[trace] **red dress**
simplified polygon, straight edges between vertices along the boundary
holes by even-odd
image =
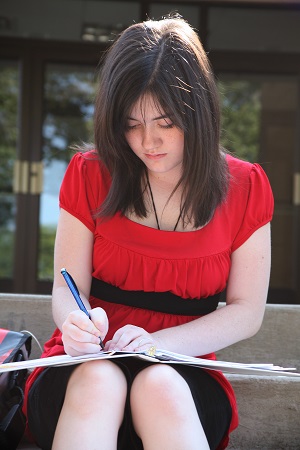
[[[95,214],[106,196],[110,182],[110,176],[94,152],[77,153],[71,161],[66,172],[60,191],[60,206],[81,221],[94,235],[93,276],[124,290],[140,290],[148,292],[162,292],[169,291],[187,300],[197,298],[204,302],[206,297],[219,293],[225,289],[229,274],[232,252],[244,243],[254,231],[271,220],[273,212],[273,198],[268,179],[260,166],[239,160],[228,155],[227,160],[230,173],[230,184],[228,194],[224,203],[218,207],[212,219],[206,226],[199,230],[188,232],[161,231],[134,222],[119,214],[104,222],[95,219]],[[107,302],[91,297],[90,302],[92,307],[100,306],[105,309],[109,320],[109,331],[105,339],[111,339],[117,329],[129,323],[142,327],[150,333],[165,328],[171,327],[191,321],[196,317],[169,314]],[[219,381],[228,396],[233,411],[230,431],[237,427],[238,421],[236,402],[233,390],[226,378],[218,371],[209,371],[211,375]],[[45,346],[43,356],[50,356],[64,353],[60,331],[56,330]],[[26,397],[33,382],[43,369],[38,367],[29,377],[26,388]],[[204,358],[215,359],[215,354],[208,354]],[[228,440],[226,438],[221,448],[225,448]]]

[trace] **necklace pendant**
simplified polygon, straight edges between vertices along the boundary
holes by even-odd
[[[155,216],[157,227],[158,230],[161,230],[159,223],[158,217],[154,200],[154,198],[150,183],[148,175],[148,174],[146,171],[147,185],[148,186],[151,200],[153,209]],[[177,228],[182,216],[182,209],[180,209],[180,213],[173,229],[173,231],[176,231]]]

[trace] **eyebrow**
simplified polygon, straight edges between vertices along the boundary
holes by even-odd
[[[152,121],[163,119],[168,119],[172,120],[170,116],[171,115],[164,114],[159,116],[158,116],[152,119]],[[131,118],[129,115],[128,120],[138,121],[139,120],[132,117]]]

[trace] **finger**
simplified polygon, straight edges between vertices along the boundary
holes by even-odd
[[[109,324],[106,312],[101,308],[98,307],[91,310],[90,313],[91,320],[97,329],[98,331],[98,335],[100,334],[103,339],[104,339],[108,331]]]
[[[80,329],[77,325],[73,324],[72,324],[63,325],[62,332],[65,337],[65,339],[69,339],[76,342],[81,343],[88,343],[95,344],[99,345],[99,337],[94,335],[87,331]]]
[[[128,325],[124,327],[123,327],[117,331],[113,337],[110,347],[111,350],[122,350],[138,337],[141,337],[141,332],[146,332],[142,328],[130,325],[128,327]]]
[[[104,351],[110,351],[110,346],[111,340],[107,341],[106,340]]]
[[[74,325],[80,329],[85,331],[96,336],[100,335],[99,334],[99,331],[94,324],[87,316],[83,311],[77,310],[76,311],[72,311],[68,316],[66,322]]]
[[[140,336],[129,343],[123,350],[128,351],[138,352],[142,352],[147,351],[148,348],[154,344],[153,341],[149,335],[142,335],[144,336]]]
[[[78,356],[88,354],[100,353],[100,348],[98,344],[82,343],[81,343],[74,341],[70,341],[72,342],[68,342],[64,343],[64,348],[67,354],[71,356]]]

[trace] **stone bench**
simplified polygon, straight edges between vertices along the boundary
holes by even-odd
[[[240,426],[231,436],[229,449],[266,450],[300,450],[300,378],[249,376],[233,375],[229,373],[228,377],[235,391],[239,408]],[[259,332],[252,338],[233,345],[217,353],[217,359],[245,363],[249,362],[262,363],[272,363],[287,367],[295,367],[300,373],[300,305],[273,305],[267,304],[263,324]]]
[[[226,374],[232,384],[236,393],[240,417],[240,425],[237,430],[232,433],[228,449],[251,450],[300,450],[300,378],[253,376]],[[217,355],[220,360],[239,362],[272,363],[287,367],[296,367],[300,372],[300,305],[267,305],[263,324],[258,334],[254,337],[231,346],[221,351]],[[29,295],[0,294],[0,327],[11,329],[16,331],[27,330],[33,333],[42,344],[51,336],[54,326],[51,311],[51,296]],[[33,341],[32,358],[40,357],[40,351],[37,345]],[[30,450],[37,448],[24,442],[18,448]]]

